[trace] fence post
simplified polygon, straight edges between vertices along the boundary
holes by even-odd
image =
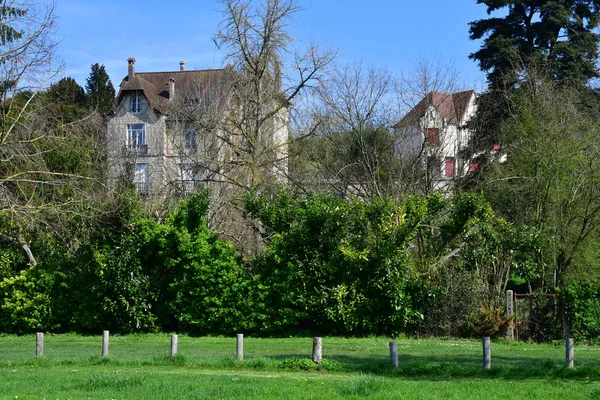
[[[102,343],[102,357],[107,357],[109,353],[109,332],[108,330],[104,330],[103,332]]]
[[[314,337],[313,340],[313,346],[312,359],[313,363],[317,364],[321,364],[322,362],[322,338],[320,337]]]
[[[391,362],[394,367],[398,367],[398,351],[397,342],[389,342],[389,345]]]
[[[507,338],[510,340],[514,340],[514,323],[513,319],[514,313],[514,296],[512,290],[507,290],[506,295],[506,315],[508,319],[510,319],[509,325],[507,329]]]
[[[244,357],[243,352],[243,342],[244,338],[243,334],[237,334],[236,339],[236,352],[237,360],[242,361]]]
[[[40,332],[36,332],[36,356],[38,357],[42,357],[44,353],[44,333]]]
[[[170,349],[171,358],[174,358],[176,355],[178,351],[178,336],[177,334],[173,334],[172,336],[171,334],[171,351]]]
[[[484,337],[482,338],[483,346],[483,368],[488,371],[491,367],[491,346],[490,337]]]
[[[573,338],[567,338],[566,341],[566,367],[569,368],[573,368],[574,366],[574,342]]]

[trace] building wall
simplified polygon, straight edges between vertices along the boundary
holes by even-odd
[[[109,181],[114,186],[115,181],[125,176],[127,164],[148,164],[148,194],[161,192],[166,184],[165,157],[165,117],[154,111],[144,96],[140,94],[141,104],[141,109],[139,113],[133,113],[129,110],[133,94],[128,93],[123,96],[122,101],[118,104],[114,115],[107,121],[107,153],[109,168]],[[147,149],[147,154],[139,154],[133,149],[127,148],[128,132],[129,124],[144,124]]]
[[[459,123],[449,122],[441,116],[436,107],[430,105],[421,118],[417,121],[404,125],[400,125],[395,128],[396,141],[395,152],[405,165],[417,165],[420,169],[421,180],[426,175],[425,170],[428,166],[429,158],[436,158],[438,163],[434,171],[430,171],[433,178],[431,187],[436,190],[445,190],[450,187],[453,176],[446,176],[446,159],[451,157],[454,161],[454,176],[461,176],[469,172],[469,161],[461,160],[460,153],[463,148],[467,146],[470,139],[471,132],[463,126],[477,109],[473,97],[470,102],[463,116],[457,116],[453,119],[459,120]],[[427,129],[439,129],[439,144],[427,144]]]

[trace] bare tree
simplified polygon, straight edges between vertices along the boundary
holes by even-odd
[[[66,219],[85,211],[85,207],[81,207],[83,194],[77,190],[78,186],[88,179],[78,176],[74,171],[60,170],[52,167],[53,157],[73,132],[74,124],[53,124],[41,92],[55,76],[60,67],[54,60],[55,43],[52,38],[56,20],[53,3],[39,5],[32,1],[3,1],[0,11],[0,132],[0,241],[21,247],[26,251],[30,264],[35,265],[36,261],[29,245],[34,232],[44,229],[51,232],[58,232]]]
[[[215,37],[216,44],[226,52],[225,59],[229,64],[221,81],[207,90],[206,86],[197,88],[201,93],[199,98],[212,97],[211,101],[201,101],[194,104],[177,104],[179,115],[188,114],[185,118],[176,117],[180,125],[174,132],[181,138],[172,140],[185,146],[186,130],[193,129],[198,133],[198,139],[192,152],[185,153],[195,174],[199,174],[202,181],[209,182],[213,193],[212,209],[220,215],[214,217],[212,227],[244,247],[247,241],[241,233],[242,195],[246,190],[267,190],[288,180],[289,137],[288,126],[296,104],[304,93],[317,83],[323,71],[336,55],[332,50],[322,50],[311,43],[304,52],[295,51],[288,27],[294,16],[300,10],[297,0],[268,0],[257,2],[246,0],[219,0],[223,15],[223,20]],[[311,127],[305,135],[313,134],[315,127]]]
[[[296,174],[295,181],[307,191],[323,189],[330,190],[342,196],[351,195],[368,198],[390,195],[394,186],[396,164],[394,156],[393,136],[390,128],[393,122],[397,121],[397,107],[394,103],[394,79],[386,69],[371,67],[364,67],[361,62],[353,65],[337,66],[322,80],[310,107],[312,121],[318,121],[317,134],[308,140],[303,140],[294,147],[298,156],[304,160],[295,162]]]
[[[396,154],[402,162],[401,173],[398,181],[401,191],[412,193],[427,193],[435,189],[450,190],[453,185],[453,178],[468,171],[468,162],[460,158],[461,150],[468,143],[469,133],[465,126],[465,115],[472,113],[471,105],[475,92],[466,89],[464,84],[460,82],[458,73],[452,65],[444,65],[438,60],[431,61],[424,58],[419,58],[410,72],[401,76],[396,91],[403,116],[398,123],[394,125],[397,146]]]

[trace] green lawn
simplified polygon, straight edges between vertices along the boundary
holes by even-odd
[[[492,369],[484,372],[481,367],[481,341],[398,339],[400,366],[394,369],[389,363],[388,338],[349,339],[339,338],[323,338],[323,365],[316,366],[311,362],[312,338],[257,339],[245,337],[245,361],[235,360],[235,338],[193,338],[179,335],[179,355],[172,361],[169,356],[170,335],[146,335],[112,336],[110,340],[110,357],[101,358],[101,337],[84,337],[72,335],[45,335],[45,357],[35,358],[35,335],[21,336],[0,336],[0,399],[242,399],[246,398],[267,399],[350,399],[369,398],[380,399],[417,398],[430,399],[541,398],[600,399],[600,348],[577,345],[575,351],[576,368],[564,369],[564,346],[498,342],[492,344]]]

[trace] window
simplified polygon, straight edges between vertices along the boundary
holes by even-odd
[[[196,152],[197,148],[197,134],[195,130],[191,129],[187,131],[186,131],[184,139],[185,149],[186,151],[191,152]]]
[[[426,130],[426,140],[427,144],[434,145],[440,144],[439,143],[439,129],[437,128],[429,128],[427,129]]]
[[[199,182],[201,178],[199,172],[195,171],[192,165],[185,163],[187,164],[180,164],[181,189],[182,192],[185,193],[192,192]]]
[[[196,98],[191,98],[186,100],[187,105],[191,107],[196,107],[200,105],[200,100]]]
[[[455,175],[455,158],[453,157],[445,157],[445,176],[451,177]]]
[[[127,148],[128,152],[134,152],[139,155],[147,155],[147,147],[145,133],[145,124],[127,124]]]
[[[140,96],[136,95],[135,95],[131,98],[130,107],[130,112],[136,114],[140,112],[141,110],[141,100]]]
[[[148,194],[148,164],[136,164],[135,168],[134,181],[138,193],[143,194]]]

